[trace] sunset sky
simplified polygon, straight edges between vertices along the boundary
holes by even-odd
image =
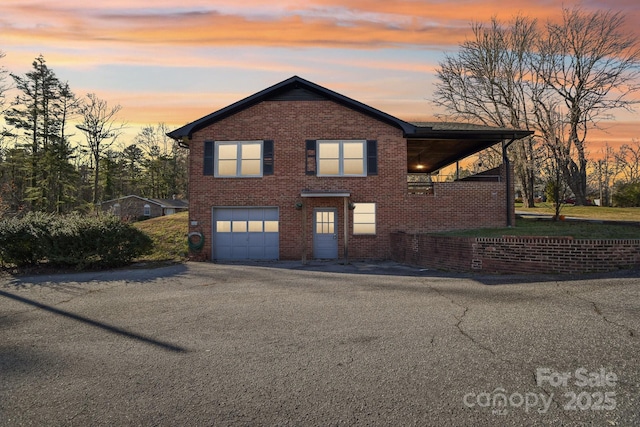
[[[559,18],[562,6],[573,6],[570,0],[457,1],[439,0],[280,0],[271,1],[241,0],[55,0],[2,0],[0,19],[0,50],[6,54],[0,65],[13,73],[21,75],[29,71],[34,58],[42,53],[50,68],[80,96],[93,92],[113,105],[123,106],[119,118],[130,125],[124,139],[130,139],[142,125],[164,122],[172,129],[187,123],[294,75],[307,79],[406,120],[428,120],[443,112],[431,104],[436,69],[445,52],[454,53],[470,32],[471,22],[487,22],[493,15],[505,21],[519,14],[544,20]],[[606,132],[593,133],[594,147],[605,140],[616,146],[640,137],[640,119],[637,113],[617,111]],[[607,9],[624,11],[630,31],[640,35],[640,7],[637,0],[581,1],[584,10]]]

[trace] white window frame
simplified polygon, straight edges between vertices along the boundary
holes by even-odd
[[[254,140],[252,141],[215,141],[214,164],[214,177],[221,178],[254,178],[263,176],[264,140]],[[242,161],[241,154],[243,145],[256,145],[260,144],[259,170],[259,174],[242,175]],[[220,158],[219,151],[221,146],[236,146],[236,173],[233,175],[221,175],[219,172],[219,164]],[[255,158],[250,160],[256,160]]]
[[[377,235],[377,203],[354,203],[355,206],[353,210],[353,221],[352,219],[353,227],[353,235]],[[373,222],[367,221],[362,221],[362,218],[359,218],[359,215],[371,215],[371,212],[361,213],[357,212],[359,205],[373,205]],[[373,225],[373,232],[357,232],[358,225]]]
[[[148,217],[152,216],[151,215],[151,208],[149,204],[145,204],[143,208],[143,216]]]
[[[367,140],[316,140],[316,162],[317,176],[324,177],[362,177],[367,176]],[[363,148],[362,153],[363,153],[362,160],[362,174],[344,174],[344,143],[361,143]],[[338,156],[339,164],[339,169],[338,174],[321,174],[321,170],[320,145],[324,143],[339,144],[339,152]]]

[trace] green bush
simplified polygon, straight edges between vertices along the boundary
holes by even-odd
[[[16,218],[0,221],[0,260],[4,263],[14,264],[20,267],[39,263],[45,261],[54,266],[73,267],[79,269],[90,267],[94,268],[115,267],[128,264],[136,257],[150,252],[152,248],[152,241],[145,233],[113,216],[95,217],[76,214],[59,216],[37,213],[31,213],[22,218]]]
[[[0,260],[6,263],[14,264],[20,266],[32,265],[45,258],[49,244],[48,233],[52,219],[51,215],[39,213],[30,213],[22,218],[13,218],[0,221]]]
[[[640,182],[631,182],[618,185],[612,197],[614,206],[621,207],[640,207]]]

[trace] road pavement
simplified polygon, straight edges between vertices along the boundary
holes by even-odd
[[[357,263],[347,266],[331,263],[300,264],[281,262],[250,265],[195,263],[156,268],[27,277],[0,276],[0,426],[41,425],[155,425],[159,426],[348,425],[492,426],[497,425],[640,425],[640,272],[622,272],[605,276],[488,276],[456,275],[386,263]]]

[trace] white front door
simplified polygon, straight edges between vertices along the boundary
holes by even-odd
[[[338,258],[338,246],[337,223],[337,209],[333,208],[318,208],[314,210],[314,234],[313,238],[314,252],[314,257],[318,259],[334,259]]]

